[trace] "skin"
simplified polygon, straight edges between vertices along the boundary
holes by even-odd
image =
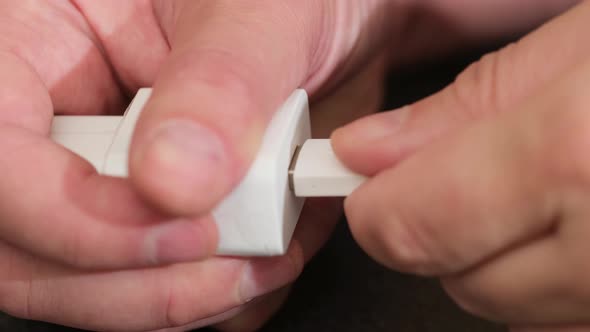
[[[481,1],[481,6],[467,7],[460,1],[433,1],[425,6],[384,0],[356,1],[148,1],[0,1],[0,67],[5,83],[0,86],[0,261],[5,262],[0,274],[0,310],[16,316],[94,330],[123,331],[180,331],[210,324],[227,331],[247,331],[259,327],[280,305],[304,265],[324,243],[340,213],[339,200],[309,200],[287,256],[268,259],[243,259],[213,256],[218,234],[209,212],[237,183],[246,171],[273,110],[297,87],[303,87],[311,94],[315,137],[328,137],[333,128],[378,109],[380,97],[379,86],[386,66],[444,53],[456,47],[530,28],[571,5],[572,1],[523,1],[518,6],[534,8],[523,15],[513,10],[511,1]],[[53,114],[120,114],[134,92],[142,86],[153,86],[153,95],[138,124],[131,151],[129,181],[99,176],[82,160],[47,139]],[[346,161],[356,152],[341,139],[339,150]],[[449,39],[432,41],[433,32],[447,31]],[[501,30],[496,25],[489,17],[503,18]]]
[[[466,310],[476,315],[507,324],[515,331],[585,331],[590,330],[588,240],[590,232],[588,200],[590,196],[590,163],[587,157],[590,127],[589,104],[590,50],[582,35],[590,16],[590,3],[583,2],[566,13],[552,20],[517,42],[486,56],[466,69],[453,84],[433,96],[401,109],[367,117],[338,130],[333,135],[334,145],[338,155],[349,167],[373,177],[346,200],[345,207],[356,240],[376,259],[391,268],[421,275],[438,277],[451,297]]]

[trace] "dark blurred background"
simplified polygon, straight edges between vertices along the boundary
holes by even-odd
[[[327,246],[310,262],[294,287],[292,294],[283,308],[266,326],[262,331],[285,332],[308,331],[399,331],[428,332],[433,331],[477,332],[507,331],[504,327],[480,320],[461,311],[443,292],[436,280],[418,278],[390,271],[380,266],[363,253],[354,242],[343,219]],[[461,70],[487,52],[496,48],[497,44],[417,66],[392,72],[387,79],[387,90],[383,109],[389,109],[405,105],[435,92],[451,82]],[[13,319],[0,313],[0,331],[29,332],[78,331],[72,329],[36,322]]]

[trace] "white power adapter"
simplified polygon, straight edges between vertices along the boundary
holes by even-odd
[[[306,197],[345,197],[366,179],[362,176],[354,173],[345,167],[335,156],[328,139],[311,139],[310,120],[307,93],[299,88],[288,98],[274,115],[268,126],[257,155],[244,179],[216,208],[213,213],[219,232],[220,239],[217,253],[221,255],[252,256],[267,256],[284,254],[290,241]],[[54,116],[51,134],[52,139],[91,163],[100,174],[107,176],[126,177],[128,173],[128,156],[130,143],[135,125],[144,106],[151,96],[151,88],[144,88],[139,90],[123,116]]]

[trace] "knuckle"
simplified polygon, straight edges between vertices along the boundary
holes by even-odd
[[[486,55],[476,62],[467,67],[463,72],[458,75],[454,83],[450,87],[452,90],[452,95],[459,106],[461,114],[468,119],[473,119],[482,116],[481,111],[493,109],[497,109],[497,92],[496,88],[497,74],[497,61],[498,56],[494,53]]]
[[[425,218],[415,217],[408,217],[401,211],[387,222],[393,226],[389,238],[381,242],[388,243],[388,251],[393,258],[397,262],[408,271],[422,275],[430,275],[435,274],[442,269],[439,258],[445,246],[440,246],[437,239],[439,238],[436,224]]]
[[[439,263],[444,248],[439,243],[437,234],[441,232],[435,223],[430,222],[428,218],[422,217],[412,209],[393,205],[391,199],[373,201],[368,205],[371,209],[366,208],[365,195],[361,197],[354,193],[345,200],[345,209],[352,233],[361,247],[375,259],[389,268],[422,275],[431,275],[442,268]]]
[[[390,268],[422,275],[426,275],[430,274],[432,269],[431,262],[424,246],[430,236],[425,233],[432,232],[421,226],[417,226],[418,223],[409,221],[398,213],[393,213],[389,211],[382,215],[383,220],[367,220],[357,221],[352,228],[356,238],[362,248],[380,262]]]
[[[476,119],[489,114],[486,113],[495,113],[505,109],[507,105],[516,95],[518,83],[515,83],[511,75],[516,57],[515,53],[520,51],[517,43],[513,43],[506,46],[502,49],[496,52],[489,53],[470,65],[461,73],[457,77],[454,83],[450,87],[452,97],[459,106],[459,115],[469,119]]]

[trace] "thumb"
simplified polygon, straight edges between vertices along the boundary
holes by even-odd
[[[454,83],[439,92],[412,105],[396,110],[370,116],[356,121],[335,131],[332,137],[335,152],[347,166],[356,171],[368,175],[372,175],[397,163],[421,147],[435,140],[446,133],[462,127],[475,120],[511,109],[558,76],[562,72],[578,64],[590,55],[590,47],[584,34],[590,14],[590,2],[582,2],[581,4],[544,25],[521,40],[498,51],[485,56],[479,61],[470,66],[458,76]]]
[[[301,17],[288,17],[280,29],[271,29],[272,23],[260,15],[267,10],[273,12],[269,17],[286,17],[279,12],[287,7],[272,1],[266,1],[267,6],[233,6],[217,1],[179,2],[178,15],[167,30],[172,51],[153,85],[153,94],[138,122],[130,156],[130,178],[145,197],[165,210],[173,213],[190,214],[208,211],[242,176],[255,153],[266,123],[274,110],[303,80],[309,64],[308,42],[295,26],[305,26],[297,21]]]
[[[171,46],[171,52],[153,86],[153,94],[138,122],[130,153],[130,178],[144,197],[169,212],[183,214],[197,214],[209,211],[244,175],[256,153],[267,124],[274,112],[296,88],[303,87],[311,94],[323,87],[328,79],[333,80],[337,73],[339,79],[352,72],[351,63],[361,63],[359,59],[371,56],[370,52],[362,52],[372,47],[366,41],[358,48],[359,40],[364,40],[366,21],[386,1],[376,0],[361,2],[321,1],[233,1],[175,1],[174,13],[164,15],[163,24]]]

